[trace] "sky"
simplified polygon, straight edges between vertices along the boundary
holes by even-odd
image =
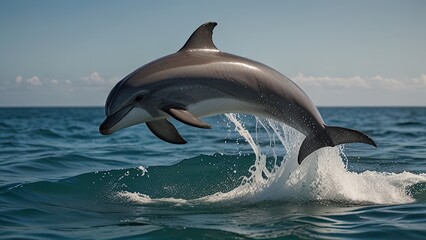
[[[309,1],[237,1],[140,1],[122,0],[118,1],[98,0],[0,0],[0,106],[103,106],[109,92],[115,83],[137,68],[151,61],[180,49],[194,30],[200,25],[209,21],[217,22],[213,37],[215,44],[220,50],[249,58],[271,66],[297,83],[318,106],[426,106],[426,1],[405,0]]]

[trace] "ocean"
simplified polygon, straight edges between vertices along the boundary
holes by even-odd
[[[145,125],[130,127],[108,136],[102,136],[97,130],[104,117],[104,108],[0,108],[0,239],[275,239],[426,239],[426,107],[327,107],[319,109],[326,124],[357,129],[366,133],[376,141],[378,149],[360,143],[331,148],[323,148],[311,155],[299,166],[296,160],[298,148],[304,138],[300,133],[280,123],[241,114],[227,114],[204,119],[213,129],[199,129],[172,121],[189,144],[174,145],[163,142],[151,134]]]

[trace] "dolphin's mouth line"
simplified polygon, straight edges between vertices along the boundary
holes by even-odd
[[[124,107],[115,113],[107,117],[100,126],[99,130],[101,134],[106,135],[107,135],[111,134],[110,129],[116,125],[119,122],[134,108],[134,103],[124,106]]]

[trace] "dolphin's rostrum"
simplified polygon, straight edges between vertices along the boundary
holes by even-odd
[[[303,133],[306,137],[300,148],[298,158],[299,165],[309,154],[320,148],[347,143],[359,142],[376,146],[375,142],[365,134],[355,130],[338,127],[326,126],[315,106],[306,94],[292,81],[277,71],[261,63],[234,55],[219,51],[214,44],[212,39],[213,29],[217,24],[213,22],[209,22],[200,26],[191,36],[182,48],[177,52],[146,64],[128,75],[113,88],[107,99],[105,108],[107,117],[100,127],[100,132],[105,135],[113,133],[123,128],[142,123],[146,123],[149,129],[159,138],[170,143],[181,144],[186,143],[177,130],[167,119],[171,117],[191,126],[202,128],[211,128],[208,124],[198,118],[230,112],[237,112],[257,115],[273,119],[284,123]]]

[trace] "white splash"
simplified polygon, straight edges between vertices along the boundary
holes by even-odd
[[[329,147],[320,149],[307,157],[300,166],[297,162],[297,150],[304,139],[304,135],[281,123],[272,120],[256,118],[258,122],[271,135],[271,130],[281,143],[286,150],[286,154],[279,167],[277,165],[270,172],[266,167],[266,155],[261,152],[261,148],[257,145],[248,131],[243,127],[236,114],[226,114],[227,118],[234,123],[239,134],[244,137],[253,149],[256,155],[256,162],[250,169],[251,175],[238,187],[228,193],[218,193],[202,198],[206,201],[215,202],[229,200],[236,201],[255,202],[268,200],[291,201],[306,201],[319,200],[343,202],[385,204],[397,204],[413,202],[414,200],[406,191],[407,187],[420,182],[426,182],[426,174],[417,175],[408,172],[398,173],[384,173],[369,171],[358,173],[348,171],[341,156],[341,149],[337,147]]]
[[[415,201],[407,192],[408,187],[417,183],[426,182],[426,174],[415,174],[407,172],[399,173],[385,173],[370,171],[359,173],[348,171],[346,166],[341,156],[343,155],[341,148],[337,147],[330,147],[319,149],[305,159],[300,166],[297,162],[298,149],[304,138],[301,133],[281,123],[272,120],[256,118],[257,123],[268,133],[273,156],[276,160],[273,168],[267,169],[267,155],[244,126],[237,114],[226,114],[227,118],[235,125],[235,130],[251,145],[256,157],[254,165],[249,168],[249,177],[244,177],[240,186],[226,193],[219,192],[202,198],[189,200],[170,198],[152,199],[148,196],[140,193],[120,192],[119,195],[129,201],[140,204],[166,203],[185,204],[232,202],[237,203],[241,202],[248,203],[266,201],[306,202],[313,201],[331,201],[351,203],[396,204],[409,203]],[[274,151],[275,139],[279,140],[276,148],[285,148],[286,154],[280,161]]]
[[[153,199],[149,196],[145,194],[135,192],[121,191],[117,193],[118,197],[128,202],[131,202],[139,204],[162,204],[160,203],[184,204],[188,203],[188,200],[176,198],[157,198]]]
[[[141,173],[140,176],[144,176],[147,172],[148,174],[148,171],[145,167],[141,166],[140,166],[136,169],[142,172]]]

